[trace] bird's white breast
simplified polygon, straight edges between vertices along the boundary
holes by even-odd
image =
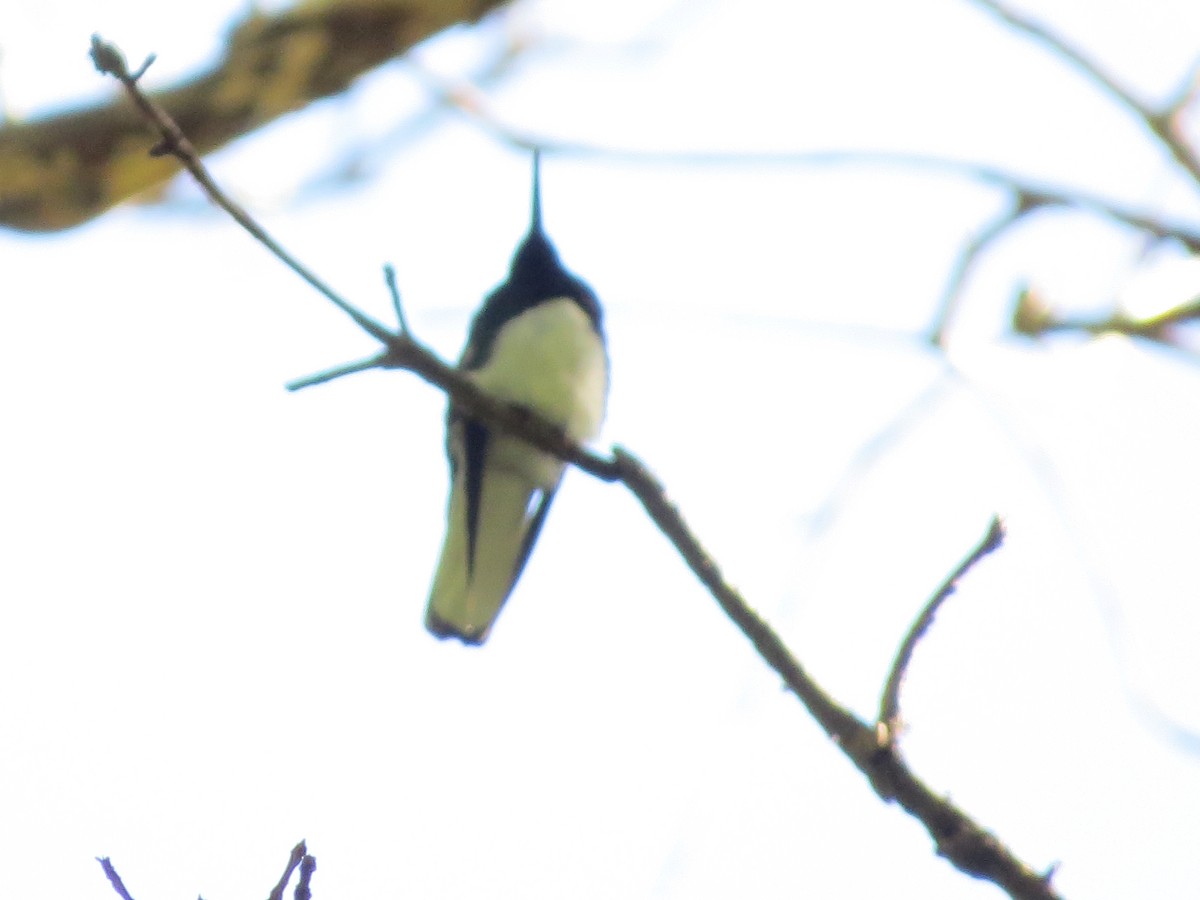
[[[533,409],[562,426],[571,437],[580,440],[590,439],[598,433],[604,417],[608,384],[608,365],[604,346],[586,313],[572,300],[566,297],[543,302],[505,323],[494,341],[487,363],[472,373],[479,385],[498,397]]]

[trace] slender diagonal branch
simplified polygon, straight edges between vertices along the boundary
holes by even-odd
[[[126,888],[121,878],[112,864],[110,858],[106,857],[98,857],[97,860],[101,865],[105,875],[117,894],[124,900],[133,900]]]
[[[269,895],[268,900],[282,900],[284,893],[293,874],[307,856],[306,841],[301,841],[291,851],[287,865],[280,879]]]
[[[1026,286],[1017,295],[1011,319],[1014,332],[1033,338],[1056,332],[1079,333],[1097,336],[1108,334],[1119,334],[1152,342],[1176,352],[1186,361],[1193,363],[1200,361],[1200,354],[1184,340],[1178,327],[1200,320],[1200,297],[1195,297],[1161,312],[1145,317],[1134,317],[1119,309],[1112,313],[1096,317],[1078,316],[1063,316],[1055,312],[1038,291]]]
[[[633,493],[688,566],[769,666],[776,671],[844,754],[860,769],[880,798],[898,803],[925,826],[941,855],[966,874],[994,882],[1016,898],[1051,900],[1057,897],[1048,877],[1031,869],[994,836],[951,803],[923,784],[900,757],[893,743],[880,741],[877,732],[831,698],[802,667],[783,641],[728,582],[651,471],[629,451],[617,448],[611,458],[596,454],[568,438],[559,427],[529,409],[510,405],[486,393],[466,374],[446,364],[413,338],[406,328],[394,334],[363,315],[344,299],[330,297],[338,308],[350,315],[367,333],[384,344],[384,351],[370,360],[331,370],[330,377],[375,366],[406,369],[443,390],[455,405],[494,426],[605,480],[621,482]],[[143,97],[135,79],[125,73],[123,59],[118,67],[109,61],[100,68],[118,77],[165,137],[167,152],[187,155],[190,149],[169,117]],[[304,270],[273,249],[278,246],[244,213],[233,218],[309,282]],[[297,900],[308,900],[306,870],[302,861]],[[97,40],[93,51],[106,59],[120,51]],[[206,177],[197,182],[219,205],[210,180]],[[393,298],[400,316],[398,290]],[[200,166],[187,165],[193,175]]]
[[[306,853],[300,863],[300,873],[294,893],[294,900],[311,900],[312,896],[311,885],[312,876],[316,868],[316,858]]]

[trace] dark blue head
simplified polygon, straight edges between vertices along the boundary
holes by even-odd
[[[597,332],[602,333],[602,314],[597,298],[587,284],[564,268],[555,249],[544,232],[542,225],[540,194],[539,153],[535,150],[533,160],[533,186],[530,230],[514,255],[507,280],[489,295],[473,321],[463,362],[465,368],[474,368],[486,363],[494,337],[504,323],[544,301],[565,297],[572,299],[585,311]]]

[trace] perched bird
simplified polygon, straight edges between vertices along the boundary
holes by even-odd
[[[495,397],[530,408],[561,426],[569,437],[584,441],[597,435],[604,417],[609,378],[600,304],[590,287],[563,267],[541,224],[539,161],[536,151],[533,160],[531,229],[515,253],[507,280],[488,296],[474,318],[459,366]],[[451,474],[446,536],[426,612],[426,628],[440,638],[455,637],[467,644],[482,644],[527,562],[564,473],[562,461],[464,414],[451,405],[447,418],[447,449]]]

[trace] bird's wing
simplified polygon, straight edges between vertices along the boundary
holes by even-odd
[[[495,436],[479,423],[466,419],[455,424],[458,435],[452,446],[453,471],[446,537],[425,616],[428,629],[440,637],[457,637],[467,643],[482,643],[511,592],[530,555],[556,491],[562,464],[516,439]]]

